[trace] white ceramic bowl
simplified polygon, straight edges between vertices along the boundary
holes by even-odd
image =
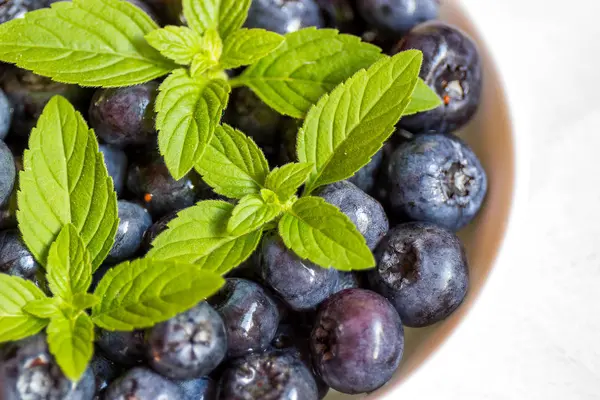
[[[484,207],[474,222],[459,234],[465,245],[470,265],[470,290],[464,303],[449,319],[428,328],[414,329],[406,329],[405,351],[401,365],[395,376],[382,388],[370,395],[369,400],[388,395],[393,398],[402,394],[401,384],[435,352],[463,320],[478,297],[495,264],[495,260],[503,243],[509,221],[514,210],[516,183],[516,161],[517,150],[511,114],[503,83],[489,52],[466,12],[460,4],[460,0],[443,0],[441,19],[457,26],[466,32],[477,42],[483,60],[484,70],[484,83],[482,101],[478,114],[470,124],[457,134],[468,142],[480,159],[488,175],[489,189]],[[325,400],[342,400],[364,398],[365,395],[353,396],[331,392]]]

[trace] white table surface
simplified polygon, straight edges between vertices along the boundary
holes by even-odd
[[[600,0],[463,0],[491,48],[507,83],[509,93],[518,101],[517,127],[530,145],[530,169],[528,191],[522,202],[517,225],[513,225],[495,270],[482,296],[466,320],[442,349],[388,399],[439,399],[514,400],[560,399],[577,400],[600,399]]]

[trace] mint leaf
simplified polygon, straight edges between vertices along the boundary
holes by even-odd
[[[48,321],[34,316],[24,311],[23,308],[29,303],[33,301],[43,299],[46,297],[42,291],[31,282],[21,278],[0,273],[0,342],[15,341],[35,334],[42,330],[48,323]]]
[[[46,265],[48,250],[63,227],[70,223],[74,225],[91,257],[93,270],[97,268],[107,256],[113,244],[118,222],[117,200],[112,181],[107,172],[103,157],[99,151],[96,137],[93,131],[89,130],[83,118],[64,97],[55,96],[47,104],[29,138],[29,149],[24,152],[24,170],[20,174],[20,190],[18,194],[19,209],[17,213],[19,228],[29,249],[40,263]]]
[[[156,106],[157,116],[156,125],[160,132],[159,137],[159,148],[169,170],[175,179],[180,179],[188,173],[201,158],[214,133],[228,100],[230,88],[226,81],[218,80],[210,80],[204,77],[191,78],[185,69],[178,69],[165,79],[159,88],[160,92],[156,100]]]
[[[95,323],[104,329],[113,330],[130,331],[137,328],[151,327],[155,324],[169,319],[181,312],[185,311],[216,292],[224,283],[224,279],[212,272],[200,270],[197,266],[164,261],[155,261],[147,259],[142,259],[121,264],[108,271],[99,284],[94,294],[101,299],[100,303],[94,306],[92,315]]]
[[[100,298],[92,294],[88,293],[77,293],[73,298],[71,303],[73,308],[77,311],[82,311],[88,309],[92,307],[100,302]]]
[[[168,224],[168,229],[157,237],[153,242],[153,247],[148,254],[147,257],[157,261],[174,261],[198,265],[198,269],[203,269],[223,274],[236,267],[248,258],[257,247],[262,233],[260,229],[250,233],[239,236],[232,235],[227,232],[227,224],[234,208],[232,204],[221,201],[203,201],[194,206],[180,212],[177,217]]]
[[[194,56],[191,64],[190,71],[192,77],[200,76],[205,72],[211,68],[215,67],[219,63],[213,59],[207,51],[203,50]]]
[[[305,193],[309,193],[319,186],[339,181],[350,177],[369,161],[394,131],[396,124],[401,117],[409,102],[417,81],[422,59],[422,52],[415,50],[409,50],[378,62],[366,71],[361,71],[327,95],[322,97],[314,108],[310,110],[298,135],[297,149],[299,161],[314,163],[313,171],[305,186]]]
[[[42,319],[49,319],[61,314],[60,306],[61,300],[56,298],[43,297],[45,298],[34,300],[27,303],[23,308],[25,312]]]
[[[63,372],[71,381],[78,381],[86,370],[87,366],[93,355],[94,331],[94,325],[89,315],[85,313],[80,313],[76,316],[69,318],[62,314],[53,317],[48,326],[47,331],[47,338],[49,349]]]
[[[229,35],[241,28],[246,19],[251,2],[251,0],[183,0],[183,14],[189,26],[197,32],[202,34],[209,29],[215,29],[219,33],[221,38],[225,40]]]
[[[281,45],[285,39],[279,34],[261,29],[240,29],[229,36],[224,43],[223,53],[220,62],[221,66],[225,69],[231,69],[252,64],[271,53]]]
[[[41,75],[50,77],[59,82],[74,83],[84,86],[118,87],[143,83],[167,74],[174,66],[171,62],[164,58],[144,40],[144,36],[158,27],[146,13],[128,2],[119,0],[75,0],[71,2],[52,3],[52,7],[26,13],[23,19],[16,19],[0,25],[0,60],[12,63]]]
[[[196,54],[202,51],[202,37],[197,33],[191,29],[186,27],[172,26],[167,26],[161,29],[157,29],[147,34],[145,38],[151,46],[158,50],[161,54],[168,58],[173,60],[179,64],[185,65],[189,65]]]
[[[86,293],[90,286],[92,281],[92,268],[89,254],[75,227],[69,223],[63,227],[56,240],[50,248],[46,267],[47,273],[48,284],[53,294],[68,301],[75,295],[81,293]]]
[[[259,193],[265,182],[266,177],[269,172],[269,167],[263,152],[251,138],[227,125],[218,126],[209,146],[195,169],[202,175],[204,181],[213,188],[216,193],[231,198],[241,198],[246,195]]]
[[[267,177],[265,186],[276,193],[280,201],[284,202],[297,193],[298,188],[306,181],[312,170],[314,164],[308,163],[290,163],[281,167],[275,168]]]
[[[334,206],[317,197],[305,197],[298,200],[279,222],[278,228],[285,245],[301,257],[309,260],[323,267],[328,268],[332,267],[343,271],[368,269],[375,266],[375,260],[363,237],[349,218]]]
[[[282,114],[298,118],[303,118],[311,106],[325,94],[331,91],[339,84],[361,69],[368,67],[381,58],[381,48],[362,42],[355,36],[340,34],[335,30],[327,29],[306,28],[286,35],[286,40],[278,49],[248,68],[239,78],[232,80],[232,85],[247,85],[267,104]]]
[[[431,110],[443,105],[440,99],[434,91],[420,78],[419,78],[409,104],[404,111],[403,116],[413,115],[414,114]]]
[[[232,235],[242,235],[256,230],[275,219],[280,213],[282,208],[278,201],[276,203],[265,201],[262,195],[252,194],[246,196],[240,200],[233,210],[227,226],[227,231]]]

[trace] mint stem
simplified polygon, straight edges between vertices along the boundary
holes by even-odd
[[[233,78],[228,81],[228,82],[231,88],[236,88],[241,87],[246,85],[244,80],[239,78]]]

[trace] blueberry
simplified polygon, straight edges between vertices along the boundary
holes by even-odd
[[[338,281],[338,271],[332,268],[328,269],[323,268],[307,260],[303,260],[285,246],[280,238],[275,234],[267,234],[263,239],[261,247],[259,261],[261,276],[265,283],[275,291],[292,309],[300,311],[314,308],[333,293]]]
[[[372,27],[390,34],[398,35],[405,33],[418,24],[438,17],[440,4],[440,0],[357,0],[357,6],[359,11],[362,16]]]
[[[58,0],[9,0],[0,2],[0,24],[13,20],[13,19],[22,18],[27,12],[46,7]]]
[[[316,321],[310,338],[311,350],[315,367],[325,382],[334,389],[344,393],[354,394],[373,391],[385,384],[392,376],[401,361],[404,345],[404,334],[401,320],[393,306],[383,297],[372,291],[360,289],[347,289],[332,296],[320,306]]]
[[[156,22],[160,22],[154,11],[149,5],[147,1],[143,0],[125,0],[128,2],[134,5],[142,10]]]
[[[16,178],[16,172],[15,161],[11,151],[1,139],[0,142],[0,206],[6,205],[13,191]]]
[[[12,276],[16,276],[33,281],[40,286],[40,280],[43,280],[43,272],[39,265],[31,254],[22,240],[17,230],[9,230],[7,231],[0,231],[0,273],[4,273]]]
[[[86,370],[80,380],[76,383],[71,382],[62,372],[60,368],[48,350],[45,335],[39,334],[23,340],[5,345],[2,349],[2,358],[0,364],[0,398],[10,400],[93,400],[95,388],[93,374],[90,368]]]
[[[276,332],[280,318],[276,302],[263,289],[260,285],[248,280],[235,278],[228,278],[225,284],[218,293],[209,300],[222,317],[227,329],[228,343],[228,357],[239,357],[249,352],[263,350],[269,345]]]
[[[388,202],[393,212],[410,220],[434,223],[451,230],[458,230],[467,225],[475,216],[481,207],[487,193],[487,179],[486,174],[476,156],[466,144],[454,136],[437,134],[416,135],[413,140],[400,145],[391,156],[385,171],[385,179],[389,186]]]
[[[311,373],[304,363],[289,353],[276,351],[269,351],[261,353],[254,353],[233,361],[223,374],[220,384],[220,400],[253,400],[257,399],[292,400],[300,399],[305,400],[318,400],[317,386]]]
[[[127,174],[127,167],[128,161],[125,152],[116,147],[109,145],[100,145],[99,149],[103,154],[105,163],[109,174],[113,180],[115,190],[119,198],[122,194],[125,182],[125,178]]]
[[[206,375],[215,369],[225,357],[227,350],[227,338],[225,326],[221,317],[208,303],[202,302],[193,308],[153,327],[148,334],[148,351],[150,364],[156,371],[169,378],[182,380],[187,379],[199,378]]]
[[[184,396],[177,384],[146,368],[140,367],[135,367],[127,372],[115,381],[108,387],[104,400],[181,400]]]
[[[315,0],[324,12],[327,21],[329,26],[332,26],[344,32],[358,34],[363,26],[362,22],[358,17],[354,4],[354,0]]]
[[[155,142],[157,134],[155,128],[155,117],[154,104],[157,93],[158,85],[155,81],[140,85],[118,88],[98,89],[92,99],[89,110],[90,125],[99,137],[107,143],[122,147],[128,145],[143,145]]]
[[[131,366],[139,364],[145,360],[147,351],[147,344],[144,331],[140,330],[130,331],[109,331],[98,328],[96,334],[96,344],[107,358],[112,361],[125,366]]]
[[[253,0],[249,12],[245,25],[250,28],[260,28],[284,34],[297,31],[303,28],[311,26],[323,27],[324,23],[318,7],[314,0]]]
[[[365,192],[369,192],[374,187],[383,159],[383,150],[379,150],[372,158],[370,162],[359,170],[355,175],[347,180],[352,183]]]
[[[109,385],[113,381],[121,374],[121,368],[117,364],[109,360],[102,355],[96,352],[90,362],[90,367],[94,375],[95,381],[95,386],[96,398],[100,398],[100,396]]]
[[[152,247],[152,243],[156,238],[159,235],[163,232],[168,228],[168,223],[177,217],[178,212],[171,212],[163,217],[152,225],[145,233],[141,248],[143,253],[147,253]]]
[[[400,126],[414,133],[431,132],[447,133],[453,132],[469,122],[476,112],[480,102],[482,87],[482,70],[481,59],[476,45],[469,36],[457,28],[442,22],[435,21],[422,24],[417,26],[406,35],[396,48],[395,52],[411,49],[417,49],[423,51],[423,62],[420,75],[445,103],[441,106],[430,111],[402,118],[400,122]]]
[[[370,249],[374,249],[389,230],[389,223],[385,211],[379,202],[358,188],[353,184],[347,181],[342,181],[326,186],[318,190],[315,195],[321,197],[331,204],[339,208],[343,213],[347,215],[356,226],[359,231],[365,238],[366,242]]]
[[[119,224],[117,230],[114,244],[107,258],[107,262],[116,263],[125,260],[134,256],[141,246],[145,232],[152,226],[152,219],[149,213],[144,208],[137,204],[122,200],[118,202],[118,208]]]
[[[176,383],[183,393],[182,400],[217,400],[217,394],[218,386],[215,381],[208,377],[204,377],[198,379],[183,381],[177,381]]]
[[[404,324],[411,327],[422,327],[431,325],[446,318],[458,308],[466,296],[469,284],[468,264],[463,247],[459,239],[451,232],[431,224],[421,223],[407,223],[394,228],[382,242],[376,252],[377,268],[369,273],[369,283],[373,289],[387,298],[394,306],[401,317]]]
[[[8,99],[2,90],[0,88],[0,140],[4,139],[8,133],[11,124],[12,116],[12,107]]]
[[[339,279],[335,289],[334,288],[334,293],[337,293],[343,290],[347,289],[360,288],[360,279],[356,272],[339,272]]]

